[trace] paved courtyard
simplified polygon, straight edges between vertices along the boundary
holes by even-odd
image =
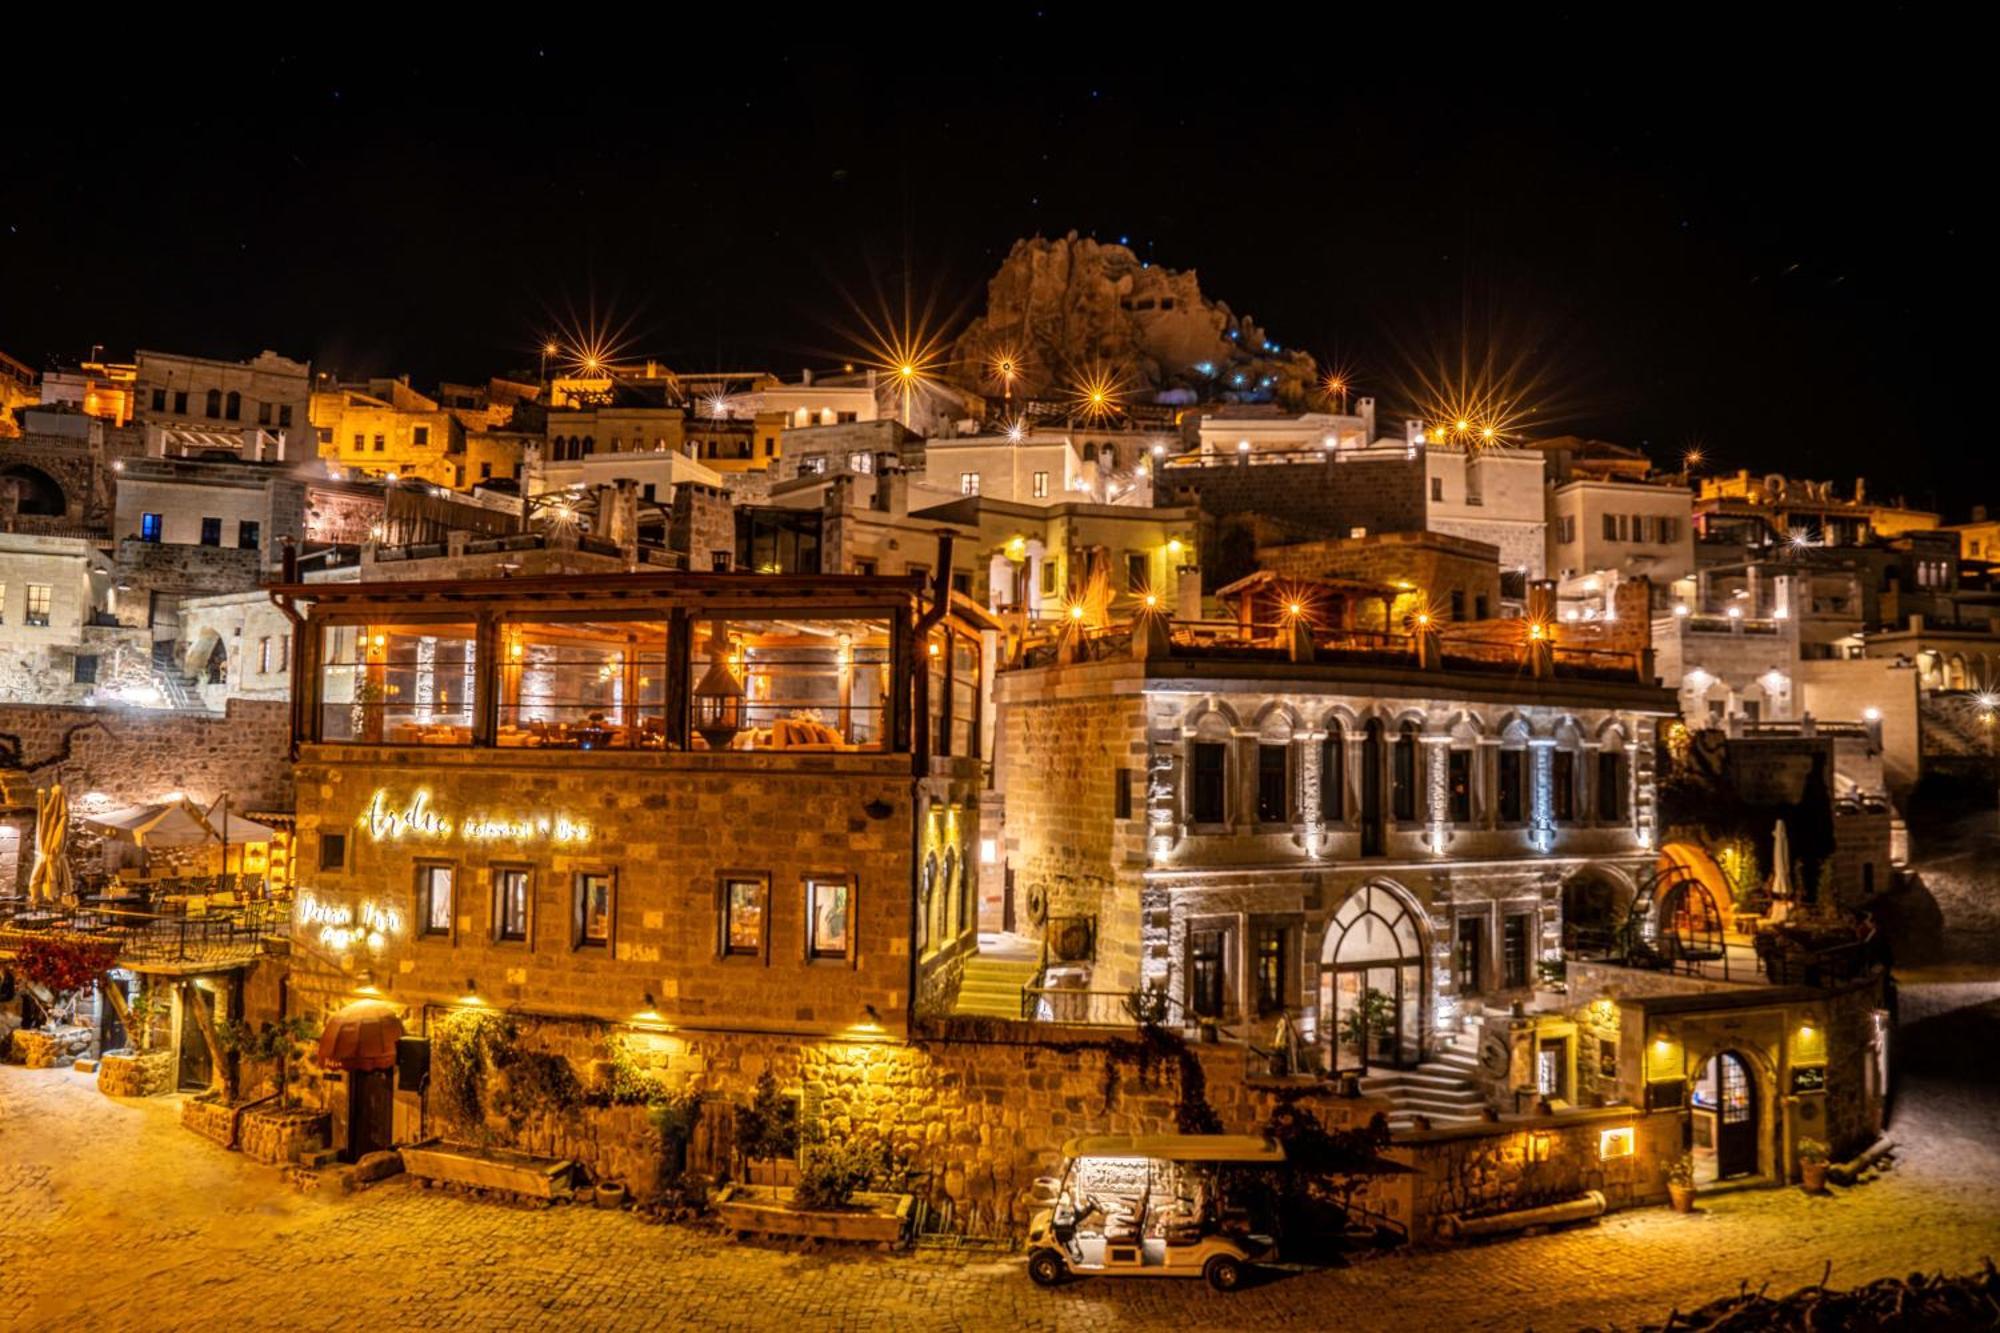
[[[1229,1328],[1338,1325],[1355,1329],[1555,1329],[1634,1324],[1735,1289],[1740,1279],[1781,1292],[1817,1279],[1829,1259],[1837,1285],[1923,1268],[1963,1269],[2000,1250],[2000,983],[1958,980],[1905,988],[1905,1050],[1914,1064],[1892,1129],[1903,1151],[1884,1179],[1819,1200],[1786,1189],[1715,1196],[1692,1219],[1656,1209],[1624,1214],[1581,1229],[1457,1251],[1382,1256],[1345,1269],[1290,1273],[1226,1298],[1190,1282],[1090,1281],[1049,1293],[1031,1286],[1018,1257],[801,1253],[739,1244],[694,1228],[650,1226],[629,1215],[568,1208],[532,1213],[421,1190],[399,1179],[343,1199],[296,1193],[272,1170],[219,1150],[179,1129],[172,1099],[130,1103],[101,1097],[88,1076],[0,1067],[0,1328],[370,1327],[886,1327],[1080,1329],[1148,1324]]]

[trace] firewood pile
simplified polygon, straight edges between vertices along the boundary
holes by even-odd
[[[1675,1309],[1663,1324],[1644,1324],[1642,1333],[1680,1333],[1687,1331],[1742,1333],[1820,1333],[1833,1330],[1850,1333],[1903,1330],[1943,1331],[2000,1329],[2000,1272],[1988,1256],[1981,1271],[1957,1276],[1912,1274],[1905,1278],[1886,1278],[1848,1290],[1830,1290],[1825,1284],[1831,1264],[1818,1285],[1807,1286],[1779,1299],[1746,1288],[1687,1313]]]

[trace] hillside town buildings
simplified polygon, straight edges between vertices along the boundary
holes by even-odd
[[[46,373],[0,362],[12,424],[0,447],[0,969],[0,1042],[31,1065],[103,1058],[110,1089],[186,1090],[196,1131],[226,1137],[260,1089],[238,1026],[296,1018],[314,1035],[299,1112],[252,1135],[261,1152],[349,1161],[434,1138],[503,1147],[638,1190],[742,1171],[734,1109],[780,1093],[813,1133],[867,1143],[935,1213],[1011,1236],[1066,1138],[1204,1127],[1262,1134],[1281,1104],[1337,1129],[1381,1123],[1397,1173],[1368,1187],[1371,1216],[1407,1239],[1445,1239],[1468,1219],[1593,1196],[1597,1209],[1659,1202],[1684,1148],[1702,1180],[1792,1181],[1809,1141],[1855,1150],[1881,1129],[1889,1096],[1887,952],[1870,912],[1907,879],[1909,802],[1925,776],[1991,762],[2000,650],[1985,529],[1784,476],[1693,477],[1606,441],[1503,439],[1305,388],[1301,360],[1246,320],[1210,318],[1190,282],[1146,268],[1102,313],[1157,371],[1157,392],[1116,410],[1013,375],[921,393],[877,371],[687,373],[657,361],[581,363],[423,390],[402,377],[343,382],[274,351],[243,362],[147,350]],[[468,1036],[551,1102],[520,1114],[444,1092]],[[26,976],[51,939],[109,950],[100,975],[62,995]],[[1024,269],[967,346],[1014,329],[1046,295]],[[1549,1166],[1540,1185],[1510,1167],[1467,1196],[1452,1174],[1467,1151]],[[666,1105],[693,1122],[667,1163],[646,1117]]]

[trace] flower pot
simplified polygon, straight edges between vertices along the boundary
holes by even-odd
[[[598,1183],[594,1190],[594,1200],[597,1207],[608,1209],[618,1209],[624,1206],[628,1197],[628,1192],[624,1184],[608,1183]]]
[[[1685,1214],[1693,1212],[1698,1191],[1695,1185],[1684,1185],[1670,1182],[1668,1187],[1672,1206],[1674,1211]]]
[[[1800,1166],[1801,1183],[1806,1193],[1817,1195],[1827,1193],[1826,1182],[1829,1164],[1823,1160],[1818,1161],[1801,1161]]]

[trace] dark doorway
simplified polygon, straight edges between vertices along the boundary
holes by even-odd
[[[197,1015],[197,1006],[205,1002],[212,1006],[213,998],[202,991],[196,982],[185,982],[181,991],[181,1018],[179,1034],[179,1054],[178,1085],[181,1091],[204,1091],[214,1084],[213,1061]]]
[[[394,1069],[350,1072],[348,1076],[349,1088],[348,1143],[343,1159],[352,1162],[368,1153],[389,1150],[393,1141],[393,1107]]]
[[[99,1006],[100,1023],[99,1028],[100,1050],[104,1052],[123,1049],[128,1045],[130,1038],[116,1008],[107,996],[100,995]],[[128,1001],[136,988],[135,980],[118,976],[116,971],[109,976],[110,984],[117,987],[124,998]]]

